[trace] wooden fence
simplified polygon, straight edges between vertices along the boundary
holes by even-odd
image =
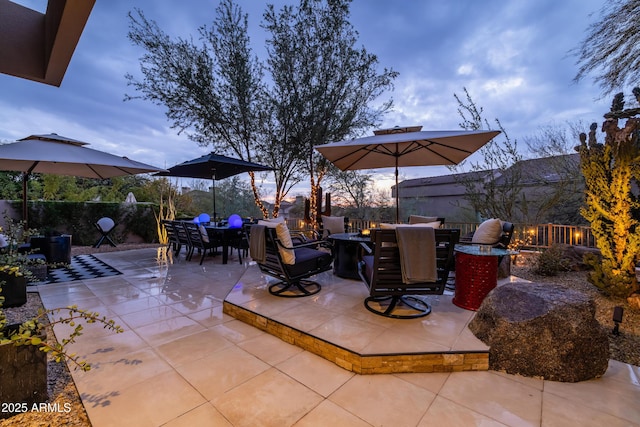
[[[559,224],[539,224],[535,225],[521,224],[515,224],[515,230],[513,239],[519,239],[522,243],[522,248],[545,248],[555,244],[564,244],[591,247],[595,247],[595,241],[589,226],[557,225]],[[379,222],[360,219],[350,219],[348,232],[358,232],[359,230],[375,228],[379,227]],[[445,228],[457,228],[461,230],[461,237],[474,231],[479,224],[475,223],[450,223],[445,223]],[[307,229],[304,221],[297,219],[289,219],[287,222],[289,229]]]

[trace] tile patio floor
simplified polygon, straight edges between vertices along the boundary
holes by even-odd
[[[46,308],[75,304],[111,317],[126,330],[121,334],[113,334],[96,325],[89,325],[72,350],[86,357],[95,367],[88,373],[72,372],[93,427],[118,426],[394,426],[640,426],[640,367],[611,361],[604,378],[578,383],[560,383],[504,374],[491,371],[358,375],[222,313],[224,299],[228,295],[268,315],[333,340],[344,340],[361,352],[408,351],[487,350],[465,327],[473,314],[452,305],[448,296],[435,297],[433,313],[421,320],[393,321],[370,313],[362,307],[364,284],[336,278],[329,272],[320,276],[324,289],[313,299],[295,300],[264,296],[267,281],[255,266],[231,256],[228,265],[221,265],[220,257],[207,258],[201,267],[197,261],[186,262],[183,257],[159,262],[156,250],[146,249],[95,255],[124,274],[115,277],[37,286]]]

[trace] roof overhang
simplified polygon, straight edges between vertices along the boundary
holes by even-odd
[[[48,0],[46,13],[41,13],[8,0],[0,0],[0,73],[11,75],[55,86],[60,86],[77,44],[96,0]]]

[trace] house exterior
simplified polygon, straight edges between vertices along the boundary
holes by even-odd
[[[471,190],[481,197],[490,188],[507,190],[514,189],[518,196],[516,203],[517,217],[508,219],[514,222],[551,222],[572,223],[580,220],[578,211],[583,199],[583,182],[579,164],[579,153],[565,155],[523,160],[503,171],[495,170],[472,172],[406,180],[399,183],[399,198],[402,216],[407,216],[411,214],[445,217],[449,222],[476,222],[481,220],[480,213],[475,210],[466,191]],[[489,183],[495,178],[495,186]],[[395,197],[395,185],[391,193]]]

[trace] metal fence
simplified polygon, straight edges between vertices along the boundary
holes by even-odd
[[[512,241],[515,239],[519,240],[522,248],[545,248],[555,244],[564,244],[591,247],[595,247],[595,241],[590,227],[586,226],[561,225],[557,224],[515,224],[515,229]],[[361,219],[350,219],[347,232],[357,232],[361,230],[380,227],[378,222]],[[478,227],[479,223],[453,223],[445,222],[445,228],[456,228],[461,230],[461,237],[472,232]],[[290,229],[307,229],[304,221],[297,219],[288,219],[287,224]]]

